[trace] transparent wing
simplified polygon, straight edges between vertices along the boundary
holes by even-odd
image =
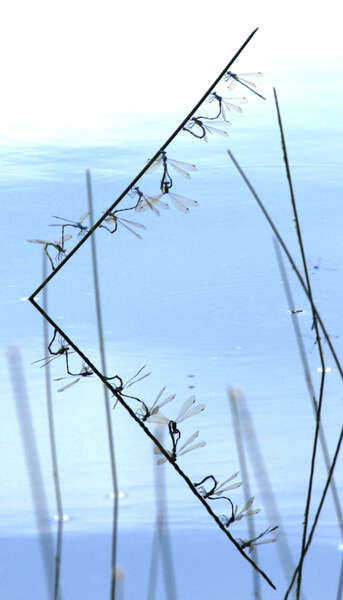
[[[177,422],[180,420],[189,409],[196,400],[196,396],[192,395],[183,403],[177,416],[175,420]]]
[[[171,163],[174,167],[178,167],[185,170],[190,171],[196,171],[197,169],[196,165],[190,163],[178,161],[178,160],[168,158],[168,162]]]
[[[207,444],[205,443],[207,442],[203,441],[189,447],[181,452],[180,455],[184,455],[186,453],[194,450],[198,448],[203,447]]]
[[[161,157],[157,159],[152,163],[152,165],[147,169],[146,173],[150,173],[154,172],[159,168],[162,163],[162,157]]]
[[[141,235],[136,232],[131,228],[123,222],[121,222],[123,221],[118,219],[118,220],[121,224],[124,227],[128,230],[134,235],[138,238],[141,239],[142,239]]]
[[[238,475],[239,471],[235,473],[228,478],[217,487],[217,491],[221,489],[224,485],[233,480]]]
[[[148,208],[154,212],[157,216],[161,216],[159,212],[154,205],[154,203],[150,201],[149,197],[144,197],[144,199],[141,199],[137,204],[135,208],[135,212],[139,212],[147,208]]]
[[[61,246],[63,242],[68,241],[70,239],[72,239],[72,235],[68,235],[70,234],[63,236],[63,240],[61,239],[55,242],[55,244]]]
[[[180,452],[184,449],[196,439],[199,435],[199,431],[196,431],[196,432],[192,434],[180,448]]]
[[[192,178],[191,177],[189,173],[183,169],[179,167],[178,166],[171,163],[171,167],[172,166],[174,170],[176,170],[179,174],[188,179]],[[167,161],[170,162],[172,161]]]
[[[72,220],[64,218],[57,216],[53,216],[53,218],[54,218],[65,221],[66,222],[73,224],[76,224],[76,222]]]
[[[128,220],[124,218],[121,217],[117,219],[122,223],[123,222],[124,222],[135,227],[142,229],[146,229],[145,225],[143,225],[143,224]]]
[[[166,386],[164,386],[157,395],[156,399],[155,400],[151,406],[150,410],[153,410],[155,406],[156,406],[158,401],[161,397],[166,389]]]
[[[209,133],[214,133],[223,136],[227,137],[228,135],[228,133],[224,130],[220,129],[216,127],[209,126],[208,124],[204,124],[205,128],[207,129]]]
[[[57,392],[62,392],[74,385],[82,378],[79,377],[70,383],[58,389]]]
[[[203,411],[205,409],[205,405],[202,404],[190,409],[185,415],[180,418],[179,418],[177,422],[181,422],[186,419],[196,415]]]
[[[136,378],[142,371],[145,367],[147,365],[144,365],[136,374],[127,381],[124,387],[126,389],[137,383],[147,377],[152,373],[150,372],[149,372],[143,375],[137,379]]]
[[[84,213],[80,216],[78,223],[81,224],[82,224],[82,223],[89,215],[89,211],[88,211]]]
[[[165,195],[161,193],[156,196],[149,197],[145,198],[145,202],[144,200],[140,205],[138,204],[136,208],[137,212],[138,212],[148,209],[146,208],[151,208],[155,205],[166,209],[170,206],[165,202],[160,199]]]
[[[170,419],[161,413],[159,412],[155,414],[148,417],[147,422],[153,423],[164,424],[168,424],[170,421]]]
[[[160,403],[157,408],[158,408],[159,411],[161,407],[162,407],[168,403],[170,403],[176,396],[176,394],[171,394],[173,395],[168,396],[165,400]]]
[[[181,211],[188,214],[189,210],[184,204],[179,197],[174,194],[169,192],[169,194],[168,194],[172,199],[176,207]]]
[[[52,244],[52,242],[50,242],[42,240],[37,239],[35,240],[25,240],[31,243],[37,243],[46,245],[48,244]]]
[[[219,490],[215,491],[214,494],[219,496],[220,495],[224,492],[235,489],[241,486],[242,484],[242,482],[238,482],[224,487]]]
[[[175,204],[178,208],[184,212],[188,212],[187,208],[185,207],[189,207],[198,206],[198,202],[192,199],[175,194],[173,192],[169,192],[169,194],[168,194],[173,200]]]
[[[252,543],[248,550],[249,553],[253,553],[252,552],[254,548],[253,547],[257,545],[267,544],[269,543],[276,542],[277,540],[277,538],[271,538],[271,539],[258,542]]]

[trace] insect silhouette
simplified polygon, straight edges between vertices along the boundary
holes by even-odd
[[[105,219],[105,222],[111,224],[113,228],[108,227],[102,224],[98,227],[106,229],[111,234],[116,232],[119,224],[123,227],[129,231],[135,236],[140,239],[142,239],[141,235],[136,231],[132,228],[143,230],[147,229],[143,224],[123,218],[118,216],[118,213],[129,210],[132,210],[136,208],[136,205],[127,209],[119,209],[110,213]]]
[[[208,102],[211,103],[216,101],[218,104],[218,108],[219,112],[216,116],[211,118],[211,120],[215,120],[222,117],[224,121],[228,121],[226,111],[234,111],[238,113],[242,113],[242,108],[238,105],[247,102],[247,98],[243,97],[223,97],[213,91],[208,98]],[[208,116],[207,118],[209,121],[210,119]]]
[[[48,249],[50,246],[57,250],[57,255],[56,259],[59,260],[65,255],[66,251],[64,247],[64,242],[72,238],[71,234],[66,236],[62,237],[62,239],[54,242],[43,240],[38,239],[34,240],[26,240],[31,243],[36,243],[44,245],[44,251],[48,258],[52,268],[52,270],[56,270],[55,269],[54,263],[48,251]]]
[[[165,201],[165,199],[171,199],[176,208],[182,212],[187,213],[189,212],[189,207],[198,206],[198,201],[173,193],[168,190],[165,192],[149,198],[149,203],[155,205],[153,204],[161,205],[161,203],[169,207],[169,206]],[[143,205],[139,210],[143,210],[148,207]]]
[[[56,338],[57,332],[55,328],[53,336],[48,346],[49,355],[32,363],[33,364],[44,361],[44,363],[40,366],[43,367],[50,363],[50,362],[63,355],[74,353],[74,351],[70,351],[70,348],[63,338],[60,335],[59,340],[59,345],[57,349],[53,351],[52,346]]]
[[[192,117],[183,129],[198,139],[202,139],[206,142],[208,142],[207,134],[217,134],[223,136],[229,136],[226,130],[221,127],[228,126],[232,123],[226,120],[221,121],[213,120],[209,118],[205,117]]]
[[[66,354],[67,370],[69,375],[53,379],[55,380],[53,381],[61,381],[65,379],[73,378],[73,381],[65,385],[57,390],[58,392],[62,392],[74,385],[84,377],[88,377],[93,375],[93,371],[85,364],[82,365],[81,369],[78,373],[74,373],[70,372],[68,362],[68,354]]]
[[[161,166],[163,170],[160,184],[160,188],[163,193],[168,193],[174,183],[169,172],[168,167],[169,165],[179,174],[188,179],[191,177],[189,171],[196,171],[197,167],[193,164],[183,162],[173,159],[168,158],[166,152],[162,150],[161,156],[154,161],[147,171],[149,173],[154,171]]]
[[[243,550],[247,548],[249,553],[253,552],[255,546],[270,543],[276,542],[277,538],[273,537],[266,540],[258,541],[259,540],[266,535],[274,531],[279,527],[277,526],[272,526],[274,527],[269,527],[264,531],[260,534],[254,538],[250,540],[244,540],[240,538],[237,539],[240,545],[241,549],[243,549]]]
[[[183,403],[176,418],[172,420],[167,417],[160,412],[158,412],[147,419],[148,422],[167,424],[172,444],[172,450],[168,453],[173,462],[176,462],[177,457],[197,448],[205,446],[206,442],[200,442],[194,445],[189,446],[194,440],[198,436],[199,432],[197,432],[192,436],[178,449],[178,445],[181,437],[181,433],[177,426],[181,422],[203,411],[205,407],[203,404],[198,405],[194,407],[193,405],[196,400],[195,396],[191,396]],[[158,464],[163,464],[167,459],[164,457],[158,461]],[[155,453],[159,452],[158,448],[155,448]]]
[[[234,522],[243,519],[241,518],[252,516],[260,512],[260,509],[252,509],[250,508],[254,501],[254,497],[250,497],[244,506],[239,512],[237,504],[229,518],[225,515],[219,515],[219,519],[226,528],[230,526]]]
[[[237,81],[241,85],[248,89],[253,93],[262,99],[266,101],[266,98],[256,91],[254,88],[256,88],[256,84],[249,80],[245,79],[245,77],[262,77],[262,72],[250,73],[243,73],[239,74],[231,72],[230,70],[226,72],[223,79],[226,81],[229,81],[229,88],[233,87]]]
[[[189,452],[194,450],[205,446],[207,442],[203,441],[193,444],[192,443],[199,435],[199,430],[192,434],[180,448],[178,448],[178,444],[180,440],[181,434],[177,428],[173,428],[173,422],[170,422],[168,426],[170,435],[172,440],[172,450],[167,452],[172,462],[176,462],[179,457]],[[159,466],[167,461],[167,457],[161,457],[157,462]],[[159,448],[155,447],[153,452],[156,454],[161,454]]]
[[[137,412],[137,415],[143,422],[158,414],[161,407],[171,402],[175,398],[176,394],[172,394],[160,402],[160,400],[166,389],[166,386],[164,386],[157,395],[154,401],[150,407],[141,400],[140,399],[141,407]]]
[[[83,224],[84,220],[89,216],[89,212],[84,212],[80,217],[78,221],[75,221],[61,217],[57,216],[53,216],[53,218],[61,220],[66,222],[62,224],[56,223],[48,225],[54,227],[61,227],[62,231],[62,241],[64,238],[64,229],[68,227],[79,229],[78,237],[82,237],[89,229],[89,227]]]
[[[241,486],[243,482],[237,482],[226,485],[238,476],[238,472],[236,472],[223,482],[219,484],[214,476],[212,475],[206,477],[198,483],[194,483],[194,486],[198,488],[199,493],[205,498],[214,499],[219,499],[226,498],[222,494],[227,491],[235,489]],[[213,482],[209,490],[207,490],[204,484],[209,481]]]
[[[136,212],[143,211],[148,208],[158,216],[160,216],[160,212],[156,207],[156,205],[165,209],[169,209],[169,205],[156,197],[150,197],[145,195],[138,187],[134,187],[134,193],[138,195],[138,199],[135,208]]]

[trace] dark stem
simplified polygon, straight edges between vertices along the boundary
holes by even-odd
[[[307,297],[308,297],[308,291],[304,281],[287,247],[274,223],[252,185],[230,150],[226,150],[233,163],[255,199],[258,205],[274,233],[274,234],[283,250],[295,273]],[[316,313],[316,317],[319,323],[327,342],[340,375],[343,381],[343,370],[330,338],[318,311],[315,305],[312,305]]]
[[[291,175],[286,144],[276,90],[273,88],[274,97],[280,134],[287,179],[298,241],[301,254],[307,290],[312,312],[313,324],[315,331],[322,371],[318,406],[316,417],[316,425],[313,443],[311,462],[304,516],[301,554],[299,560],[299,566],[296,596],[297,600],[299,600],[302,576],[302,571],[307,533],[309,513],[310,509],[313,485],[313,481],[317,450],[322,406],[325,377],[325,365],[322,347],[318,327],[307,264],[298,214]]]
[[[52,399],[50,366],[49,362],[45,364],[45,376],[46,396],[48,419],[50,451],[51,455],[52,467],[58,523],[56,544],[55,561],[54,600],[58,600],[60,591],[60,577],[63,531],[63,507],[59,473],[55,429],[53,406]],[[52,354],[57,354],[50,351],[50,347],[56,337],[57,331],[55,328],[53,337],[49,345],[48,344],[48,322],[43,317],[43,336],[44,348],[48,346],[49,350]],[[43,307],[46,312],[48,311],[48,287],[43,288]],[[43,251],[42,256],[43,259],[42,270],[43,281],[46,276],[46,256]]]
[[[82,351],[52,319],[31,296],[29,299],[31,303],[47,320],[51,325],[57,329],[60,334],[82,359],[108,388],[117,399],[118,402],[122,405],[132,418],[159,449],[161,453],[177,472],[192,492],[198,499],[210,515],[236,548],[241,555],[257,570],[273,589],[276,589],[274,585],[270,579],[241,548],[239,544],[221,522],[210,506],[196,489],[187,475],[182,471],[177,463],[172,460],[168,453],[145,425],[139,418],[131,408],[123,399],[122,394],[117,391],[106,379],[102,374]]]
[[[104,401],[106,420],[107,433],[109,446],[109,451],[113,494],[114,498],[113,507],[112,536],[111,569],[111,582],[110,599],[115,600],[116,588],[116,567],[117,545],[118,523],[118,485],[113,436],[112,423],[110,409],[110,400],[107,386],[103,385],[104,395]],[[96,307],[97,323],[102,372],[105,380],[114,379],[118,376],[110,378],[106,378],[106,362],[102,318],[97,257],[96,251],[95,234],[91,238],[91,246],[95,299]],[[90,170],[86,170],[86,177],[88,204],[90,224],[93,227],[93,206]]]
[[[81,240],[74,246],[69,253],[56,268],[38,287],[31,295],[29,299],[34,301],[34,298],[48,282],[62,267],[73,255],[78,250],[81,245],[85,243],[88,238],[93,232],[104,220],[151,166],[159,156],[167,147],[184,127],[196,111],[215,87],[245,48],[259,28],[255,28],[242,45],[205,93],[196,104],[185,118],[144,167],[107,210],[89,230]]]
[[[331,480],[339,452],[343,437],[343,428],[342,428],[336,447],[332,463],[331,464],[327,479],[317,510],[310,533],[309,534],[305,547],[305,556],[307,551],[307,550],[311,543],[314,532],[315,531],[324,502],[328,488],[329,488]],[[295,570],[288,588],[284,597],[284,600],[287,600],[290,592],[292,588],[298,573],[299,565],[298,565]]]
[[[289,308],[300,355],[306,382],[314,414],[314,418],[316,419],[318,409],[316,397],[312,381],[310,370],[305,351],[304,345],[302,339],[297,315],[291,312],[294,306],[294,302],[290,286],[280,250],[277,242],[274,237],[274,246],[281,275]],[[336,512],[338,524],[340,528],[342,540],[343,542],[343,513],[334,478],[332,477],[330,486],[332,494]],[[327,472],[329,472],[330,466],[330,457],[326,439],[322,425],[320,425],[319,434],[322,450]]]

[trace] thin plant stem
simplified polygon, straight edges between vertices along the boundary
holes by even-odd
[[[52,465],[54,486],[57,512],[57,521],[58,523],[56,544],[55,567],[54,600],[60,599],[60,578],[63,532],[63,520],[64,516],[60,481],[58,464],[56,440],[51,384],[50,364],[48,360],[45,365],[45,375],[46,397],[48,418],[49,436],[50,450]],[[48,330],[48,322],[43,317],[43,330],[44,352],[48,347],[49,343]],[[44,250],[42,253],[42,269],[43,281],[47,273],[47,258]],[[43,290],[43,307],[46,312],[48,311],[48,288],[46,285]]]
[[[228,148],[227,153],[231,160],[252,194],[266,219],[292,267],[307,297],[308,297],[308,291],[305,283],[284,241],[265,207],[251,183],[230,150]],[[316,317],[319,323],[329,347],[335,363],[343,381],[343,369],[327,331],[318,311],[315,305],[313,303],[313,308],[316,313]]]
[[[327,478],[317,510],[314,519],[305,547],[305,555],[311,543],[313,535],[317,525],[319,518],[331,480],[334,470],[340,449],[343,438],[343,428],[342,428],[339,436],[334,455]],[[298,573],[299,567],[299,563],[293,574],[291,581],[284,597],[284,600],[287,600],[290,592],[292,588]]]
[[[308,291],[305,283],[290,253],[279,232],[263,204],[249,180],[233,155],[230,150],[226,150],[233,163],[252,194],[270,226],[281,247],[286,255],[307,297],[309,297]],[[314,303],[312,305],[318,321],[326,339],[335,362],[342,379],[343,379],[343,370],[332,343],[322,320]],[[302,560],[306,554],[308,546],[306,542],[304,554]],[[316,427],[316,431],[319,430],[317,415],[316,417],[317,422]],[[321,385],[321,393],[323,391]],[[313,458],[313,451],[312,453],[312,460]]]
[[[157,446],[161,453],[184,481],[193,493],[203,505],[207,511],[238,551],[261,575],[269,584],[274,589],[276,589],[274,585],[270,579],[241,548],[239,544],[231,534],[225,527],[216,514],[212,510],[210,506],[197,490],[187,475],[181,469],[177,463],[173,461],[169,454],[131,408],[125,401],[120,393],[116,388],[112,386],[102,373],[95,366],[76,344],[74,344],[67,334],[61,329],[33,298],[28,298],[31,303],[48,321],[60,334],[90,368],[108,388],[137,424],[154,443]]]
[[[337,591],[336,600],[342,600],[343,598],[343,553],[342,555],[341,564]]]
[[[54,544],[50,524],[49,511],[45,491],[38,449],[35,436],[26,385],[20,352],[17,347],[9,347],[7,350],[7,356],[17,415],[29,479],[38,533],[47,594],[47,598],[54,599]]]
[[[156,520],[152,546],[149,577],[147,600],[155,600],[156,596],[156,586],[158,566],[158,559],[161,558],[164,576],[165,588],[165,592],[167,600],[177,600],[176,584],[168,525],[167,502],[166,493],[165,470],[163,465],[158,465],[154,459],[154,477],[155,489],[156,511]],[[161,427],[156,429],[155,435],[163,444],[163,430]]]
[[[279,246],[274,237],[274,247],[283,284],[295,334],[303,368],[306,382],[314,414],[314,418],[316,418],[318,409],[316,397],[304,345],[302,339],[299,325],[298,316],[292,312],[295,306],[289,282]],[[343,541],[343,513],[334,478],[332,477],[330,485],[337,517],[338,524],[340,529],[342,541]],[[324,430],[321,423],[319,431],[319,436],[325,464],[328,472],[329,472],[331,462]]]
[[[286,532],[283,526],[281,514],[278,507],[269,477],[255,430],[250,412],[244,396],[240,400],[239,410],[241,417],[240,421],[244,431],[244,438],[255,474],[255,478],[260,488],[261,495],[264,502],[266,514],[270,522],[276,522],[278,525],[278,532],[277,549],[280,561],[287,582],[294,569],[293,558],[288,544]]]
[[[304,516],[301,552],[299,560],[299,567],[296,592],[296,598],[299,599],[302,577],[302,570],[307,533],[309,514],[312,494],[315,465],[316,459],[322,407],[323,399],[325,376],[325,364],[322,346],[318,328],[316,313],[314,306],[310,280],[307,265],[300,224],[296,204],[289,163],[287,150],[278,100],[275,88],[273,88],[274,97],[280,134],[287,179],[298,241],[300,249],[309,301],[311,305],[313,324],[315,331],[321,366],[321,377],[319,399],[317,408],[315,434],[314,435],[310,470]]]
[[[236,445],[243,484],[244,504],[246,504],[252,495],[250,486],[248,470],[244,450],[238,403],[240,399],[238,394],[232,387],[228,391],[228,397],[231,410]],[[254,598],[257,600],[261,600],[261,590],[260,581],[255,570],[253,570],[253,580]],[[248,525],[249,540],[256,538],[256,532],[252,515],[248,515],[247,519]],[[258,562],[258,555],[257,548],[253,546],[252,553],[254,561]]]
[[[110,600],[115,600],[116,590],[116,564],[117,546],[118,524],[118,486],[115,456],[111,415],[110,408],[110,400],[107,386],[103,385],[107,433],[109,446],[109,451],[113,493],[113,512],[112,535],[111,568],[111,577]],[[91,236],[91,247],[93,274],[98,334],[102,373],[106,376],[107,371],[106,364],[105,350],[103,333],[102,316],[100,294],[96,248],[95,235]],[[86,170],[86,177],[89,217],[91,229],[93,226],[94,216],[92,195],[91,178],[90,170]]]
[[[33,299],[41,290],[57,273],[87,239],[93,232],[105,219],[138,181],[167,147],[176,137],[198,109],[232,65],[245,48],[257,31],[257,27],[248,37],[208,89],[192,109],[166,141],[153,156],[139,173],[108,209],[88,231],[84,236],[71,250],[67,255],[54,269],[45,280],[38,287],[31,295],[29,299]]]

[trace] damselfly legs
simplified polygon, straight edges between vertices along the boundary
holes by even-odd
[[[201,117],[192,117],[188,122],[183,129],[198,139],[202,139],[206,142],[208,142],[207,134],[215,134],[227,137],[228,135],[227,131],[223,127],[229,126],[230,122],[225,120],[221,121],[213,120],[211,118]]]
[[[36,243],[44,245],[44,251],[50,262],[53,271],[55,268],[54,263],[48,251],[49,246],[54,247],[57,252],[56,260],[60,260],[66,252],[66,250],[64,247],[64,242],[72,238],[72,235],[68,235],[59,240],[54,242],[43,240],[38,239],[34,240],[26,240],[31,243]]]
[[[136,238],[142,239],[141,235],[134,229],[142,230],[146,229],[144,225],[118,216],[118,213],[129,210],[135,209],[136,206],[125,209],[120,209],[116,210],[111,213],[105,218],[105,222],[112,226],[112,228],[102,224],[98,227],[105,229],[112,234],[116,232],[119,224],[126,229],[132,233]]]
[[[266,98],[256,91],[256,84],[252,81],[250,81],[250,78],[259,77],[263,76],[261,72],[251,73],[244,73],[238,74],[231,71],[227,71],[227,72],[224,76],[224,80],[229,82],[229,88],[233,87],[237,83],[243,86],[262,99],[265,100]],[[248,76],[249,80],[246,79]]]
[[[53,218],[58,219],[65,222],[62,224],[58,223],[50,224],[49,226],[61,227],[62,233],[62,242],[64,239],[64,230],[66,227],[70,227],[74,228],[79,229],[79,237],[81,237],[89,230],[89,226],[83,225],[84,220],[89,216],[89,212],[84,212],[80,217],[78,221],[75,221],[61,217],[57,216],[53,216]]]
[[[206,445],[206,442],[199,442],[193,445],[192,443],[199,435],[198,431],[193,434],[186,441],[186,442],[179,447],[181,433],[177,426],[181,422],[203,411],[205,407],[203,404],[193,406],[196,400],[195,396],[190,396],[183,404],[176,418],[172,420],[168,418],[159,412],[148,417],[147,422],[159,423],[168,425],[168,428],[172,444],[172,450],[167,452],[172,462],[176,462],[177,458],[186,453]],[[158,460],[158,464],[162,464],[168,460],[164,457]],[[159,447],[155,447],[154,451],[157,455],[160,453]]]
[[[59,357],[65,355],[66,357],[68,353],[73,353],[73,351],[70,351],[70,348],[63,338],[60,335],[59,340],[59,345],[57,349],[53,350],[53,345],[55,341],[57,333],[57,331],[55,328],[53,336],[48,346],[48,350],[49,354],[43,358],[33,362],[32,364],[35,364],[39,362],[43,362],[42,367],[46,366],[48,364],[52,361]]]

